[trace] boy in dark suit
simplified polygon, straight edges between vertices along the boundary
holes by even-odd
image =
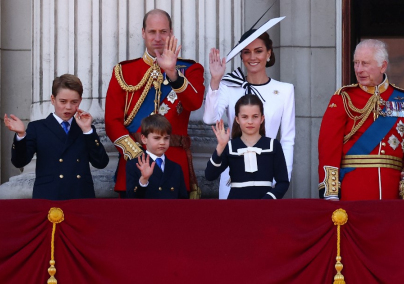
[[[49,115],[46,119],[30,122],[26,130],[22,121],[12,114],[8,118],[6,113],[4,119],[5,125],[12,131],[16,132],[12,148],[12,162],[15,167],[20,168],[26,166],[36,153],[36,177],[33,190],[33,198],[56,200],[62,200],[84,198],[95,198],[95,193],[89,163],[96,168],[102,169],[106,167],[109,161],[108,156],[96,132],[95,127],[91,125],[92,117],[88,112],[78,109],[82,99],[83,87],[80,79],[73,75],[65,74],[53,80],[51,101],[56,111]]]
[[[127,198],[169,199],[188,198],[188,193],[186,189],[183,173],[180,165],[168,159],[164,154],[170,146],[170,136],[172,129],[170,122],[162,115],[156,114],[144,118],[141,123],[141,137],[142,143],[147,147],[146,154],[144,152],[140,157],[127,161],[126,168],[126,178]]]

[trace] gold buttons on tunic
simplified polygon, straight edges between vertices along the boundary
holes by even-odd
[[[385,151],[383,150],[381,150],[381,154],[385,154]]]
[[[174,191],[174,187],[171,187],[171,191]]]
[[[77,162],[80,162],[79,158],[78,160],[77,158]]]
[[[386,143],[384,142],[382,142],[382,146],[386,146]]]
[[[162,187],[159,187],[159,191],[162,191]]]
[[[82,177],[79,175],[77,175],[77,178],[80,179]]]
[[[97,143],[95,144],[98,146],[101,144]]]
[[[98,140],[96,138],[95,142],[98,143]]]
[[[64,176],[62,175],[58,176],[62,179]]]
[[[137,190],[137,185],[134,189],[134,192],[138,191]]]
[[[63,159],[59,159],[59,162],[63,162]]]

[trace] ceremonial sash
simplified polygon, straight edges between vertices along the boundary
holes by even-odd
[[[147,94],[145,99],[139,109],[137,113],[130,124],[126,127],[130,133],[136,133],[140,126],[142,119],[150,115],[154,110],[154,102],[156,89],[152,86]],[[162,84],[161,89],[160,104],[165,99],[172,90],[171,86]],[[177,61],[177,67],[184,75],[186,69],[193,64],[183,61]],[[163,74],[164,78],[166,77],[164,72]]]
[[[379,116],[354,144],[349,150],[346,155],[369,155],[371,152],[380,142],[391,129],[397,121],[397,117],[387,117]],[[402,103],[397,99],[404,94],[398,90],[394,90],[388,100],[389,101],[393,101],[398,103]],[[340,168],[340,181],[342,181],[345,174],[352,171],[357,168]],[[386,108],[384,106],[383,110]]]

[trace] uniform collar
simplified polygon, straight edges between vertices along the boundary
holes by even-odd
[[[144,53],[143,58],[144,62],[150,66],[153,66],[153,64],[156,60],[156,58],[149,54],[147,50],[147,47]]]
[[[360,84],[359,85],[360,88],[364,91],[370,94],[375,94],[377,88],[380,94],[386,91],[389,85],[389,82],[386,74],[384,74],[384,81],[380,84],[377,86],[364,86]]]

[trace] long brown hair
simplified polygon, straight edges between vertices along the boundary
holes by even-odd
[[[233,123],[232,131],[231,135],[232,139],[242,136],[242,132],[239,124],[237,123],[236,118],[238,115],[240,111],[240,107],[243,106],[249,105],[254,106],[254,105],[259,106],[260,111],[262,116],[263,115],[264,115],[263,103],[262,102],[256,95],[248,94],[243,96],[236,102],[235,107],[235,117]],[[260,126],[259,133],[261,136],[265,136],[265,119],[264,119]]]

